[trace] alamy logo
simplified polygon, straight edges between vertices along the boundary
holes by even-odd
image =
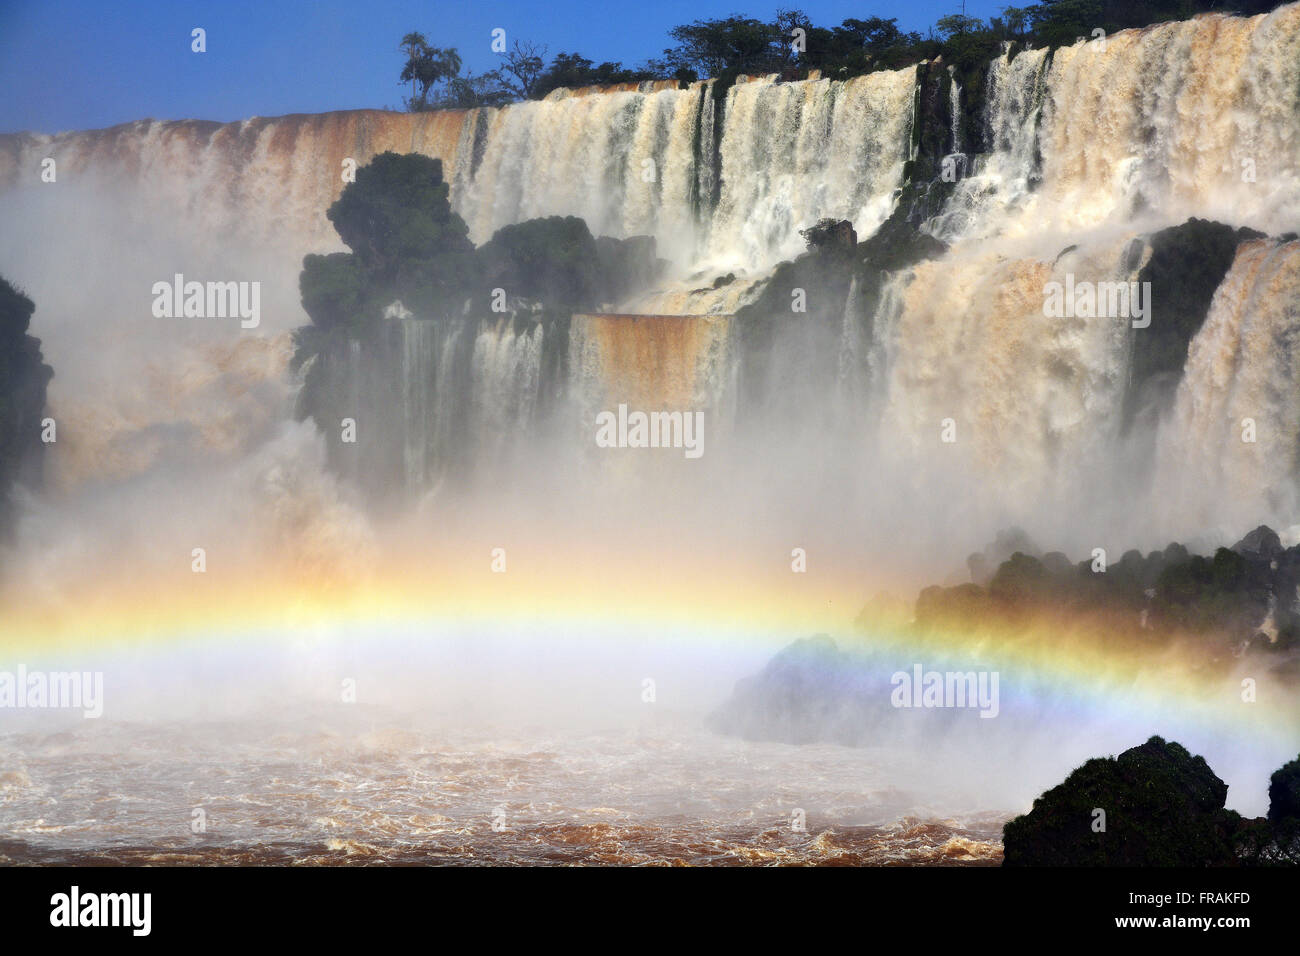
[[[1076,282],[1073,273],[1067,273],[1065,283],[1049,282],[1044,287],[1043,315],[1053,318],[1073,317],[1086,318],[1108,317],[1113,318],[1132,318],[1132,328],[1139,329],[1149,327],[1151,320],[1151,282]]]
[[[153,284],[152,291],[154,298],[152,313],[155,318],[241,318],[241,328],[248,329],[256,328],[260,322],[260,281],[211,281],[204,283],[196,281],[185,282],[183,274],[174,274],[173,282],[160,281]]]
[[[891,694],[891,704],[897,708],[980,708],[980,718],[995,718],[999,712],[999,672],[951,672],[923,671],[921,664],[915,664],[911,673],[904,671],[895,672],[890,679],[894,689]]]
[[[78,886],[73,885],[68,893],[56,893],[51,898],[50,925],[56,927],[130,927],[136,937],[148,936],[151,931],[151,893],[81,893]]]
[[[16,672],[0,671],[0,708],[39,709],[83,709],[83,716],[88,719],[99,718],[103,711],[103,672],[55,672],[29,671],[20,663]]]
[[[682,448],[687,459],[698,459],[703,453],[703,412],[628,412],[626,404],[619,404],[617,413],[603,410],[596,417],[596,445],[602,448]]]

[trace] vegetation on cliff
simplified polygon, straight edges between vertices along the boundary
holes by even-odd
[[[400,155],[389,152],[360,169],[327,214],[351,252],[305,256],[299,283],[302,303],[312,323],[295,332],[294,369],[304,373],[297,415],[315,420],[326,437],[332,465],[380,496],[411,477],[404,442],[428,423],[407,421],[409,390],[429,387],[435,376],[463,376],[470,365],[480,328],[507,329],[513,334],[531,336],[541,328],[541,378],[546,382],[562,381],[570,319],[575,312],[603,310],[655,280],[663,265],[649,236],[623,240],[592,236],[583,219],[553,216],[503,227],[478,249],[470,242],[465,222],[451,208],[440,160],[416,154]],[[459,378],[445,391],[439,413],[448,424],[442,440],[469,432],[470,382]],[[448,358],[445,369],[419,368],[403,379],[412,352],[435,341]],[[344,445],[341,422],[368,419],[355,444]],[[554,397],[536,382],[539,415]],[[419,328],[407,328],[396,320],[413,320]]]
[[[1054,622],[1076,627],[1093,625],[1110,640],[1124,645],[1157,647],[1175,639],[1199,644],[1207,660],[1221,660],[1245,652],[1282,653],[1300,647],[1300,616],[1289,599],[1300,585],[1300,546],[1283,549],[1276,533],[1262,526],[1230,548],[1219,548],[1210,556],[1194,555],[1177,542],[1146,555],[1132,549],[1108,565],[1093,557],[1073,565],[1061,552],[1042,553],[1024,539],[1017,540],[1018,549],[994,565],[988,555],[971,555],[972,584],[924,588],[916,602],[916,627],[937,630],[956,625],[973,630],[1023,628]]]
[[[45,408],[47,385],[54,372],[43,362],[39,340],[27,333],[35,308],[33,301],[4,279],[0,277],[0,538],[11,530],[13,515],[12,489],[17,482],[39,483],[44,447],[41,437],[41,419]]]
[[[962,646],[990,654],[1039,651],[1050,658],[1071,647],[1087,654],[1106,653],[1128,674],[1163,667],[1176,641],[1183,661],[1195,673],[1227,676],[1245,658],[1285,681],[1294,681],[1294,666],[1300,646],[1300,618],[1293,600],[1300,582],[1300,546],[1284,548],[1275,532],[1261,525],[1234,545],[1207,556],[1193,555],[1180,543],[1144,556],[1134,549],[1104,568],[1095,558],[1074,564],[1061,552],[1042,553],[1022,532],[1012,529],[969,560],[971,583],[922,589],[909,622],[905,602],[873,601],[864,608],[857,625],[864,634],[887,633],[907,647],[945,652],[955,635],[962,635]],[[821,636],[785,647],[761,672],[738,683],[731,697],[709,719],[716,731],[750,738],[791,742],[830,741],[852,746],[873,743],[896,714],[869,645],[840,648],[829,637]],[[1281,817],[1300,817],[1300,766],[1297,762],[1278,771],[1270,792]],[[909,717],[932,722],[935,733],[946,730],[961,718],[956,709],[942,708]]]
[[[505,226],[480,248],[472,246],[464,220],[452,210],[440,160],[421,155],[386,152],[360,169],[326,214],[351,252],[306,256],[299,282],[303,305],[314,327],[300,338],[300,348],[309,345],[317,333],[341,331],[354,338],[363,338],[382,320],[385,309],[399,301],[405,310],[424,318],[517,311],[505,303],[522,299],[551,311],[594,309],[653,279],[660,265],[648,236],[621,240],[592,236],[584,221],[575,217],[551,217]]]
[[[464,74],[457,50],[431,47],[421,33],[409,33],[401,43],[407,54],[400,81],[414,84],[408,107],[413,110],[494,106],[525,99],[541,99],[557,88],[672,79],[684,83],[701,78],[716,78],[715,94],[727,89],[738,75],[780,74],[787,79],[805,78],[812,71],[840,79],[882,69],[898,69],[936,58],[956,67],[971,116],[982,99],[986,64],[1005,41],[1024,47],[1054,47],[1093,37],[1097,29],[1109,33],[1224,9],[1219,0],[1042,0],[1022,7],[1004,6],[1000,16],[985,19],[957,14],[942,17],[925,33],[902,31],[895,18],[847,18],[837,26],[818,25],[800,9],[780,9],[768,20],[737,14],[678,25],[668,30],[672,45],[637,68],[627,68],[617,62],[595,62],[576,53],[560,52],[545,64],[546,47],[520,41],[500,51],[500,67],[481,75]],[[1273,9],[1285,0],[1238,0],[1231,11],[1250,16]]]

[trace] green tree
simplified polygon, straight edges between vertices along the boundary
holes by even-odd
[[[942,17],[935,23],[935,28],[944,39],[948,40],[955,36],[970,33],[982,32],[987,29],[987,25],[978,18],[957,14]]]
[[[503,64],[494,74],[496,81],[500,87],[515,99],[521,100],[533,98],[536,87],[545,70],[544,58],[547,48],[530,42],[516,40],[511,50],[503,54],[504,60]]]
[[[465,222],[450,209],[448,184],[444,180],[441,160],[417,154],[387,152],[374,157],[371,162],[357,171],[355,182],[349,183],[326,214],[340,235],[372,275],[393,276],[409,261],[424,262],[442,256],[472,251]]]
[[[683,68],[691,70],[700,76],[717,77],[728,71],[763,73],[779,70],[786,62],[787,46],[778,26],[752,18],[734,15],[730,17],[701,20],[672,28],[669,32],[676,45],[664,51],[663,60],[653,61],[659,71],[670,74]]]
[[[448,184],[444,181],[441,160],[420,155],[385,152],[357,171],[355,182],[349,183],[326,214],[351,253],[306,256],[299,282],[303,305],[315,325],[323,329],[346,327],[356,332],[378,317],[379,309],[398,298],[409,308],[435,314],[459,307],[476,274],[474,252],[465,222],[450,209]]]
[[[348,253],[335,253],[328,255],[309,254],[304,259],[299,285],[303,306],[315,325],[326,330],[343,327],[357,328],[365,320],[369,295],[367,287],[367,274],[358,256]]]
[[[458,77],[463,64],[456,49],[431,47],[422,33],[411,32],[404,37],[400,45],[407,52],[407,60],[400,76],[401,81],[412,83],[412,95],[407,101],[408,110],[419,111],[435,108],[431,93],[438,84],[449,82]]]
[[[581,218],[559,216],[531,220],[501,228],[478,251],[488,285],[504,288],[512,295],[557,304],[581,307],[594,306],[601,277],[596,241]]]
[[[555,89],[618,84],[654,79],[658,74],[648,69],[628,69],[618,62],[603,62],[597,65],[591,60],[580,55],[561,52],[554,57],[548,67],[538,78],[531,91],[531,98],[542,99]]]

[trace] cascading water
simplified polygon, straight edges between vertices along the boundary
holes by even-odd
[[[728,93],[721,141],[722,183],[718,207],[711,220],[704,258],[719,271],[734,268],[758,270],[795,255],[804,249],[798,231],[824,217],[850,220],[863,235],[873,232],[893,208],[895,190],[901,185],[911,120],[910,108],[915,82],[913,70],[873,73],[841,83],[824,79],[780,84],[767,79],[736,84]]]
[[[1113,316],[1052,323],[1042,315],[1042,285],[1069,272],[1082,281],[1131,280],[1128,241],[1197,215],[1280,235],[1300,222],[1300,4],[1250,19],[1213,15],[1123,33],[1055,50],[1007,50],[989,65],[984,117],[988,153],[971,155],[943,208],[922,227],[952,246],[942,259],[880,278],[865,316],[858,277],[838,311],[838,387],[861,405],[860,429],[882,434],[882,455],[905,449],[920,472],[952,470],[927,444],[945,417],[963,422],[957,455],[972,477],[1008,474],[994,511],[1088,482],[1076,476],[1105,468],[1135,334]],[[58,158],[62,185],[94,180],[122,191],[124,216],[142,232],[161,221],[205,240],[138,270],[141,284],[199,264],[231,272],[225,249],[244,250],[237,274],[264,275],[272,290],[263,328],[274,331],[301,325],[294,280],[303,253],[341,248],[324,213],[342,187],[340,169],[386,150],[423,152],[443,159],[454,205],[480,243],[501,226],[539,215],[579,215],[599,234],[652,236],[673,266],[670,287],[646,292],[622,308],[648,314],[715,315],[731,368],[744,359],[731,314],[758,301],[772,266],[804,249],[798,231],[824,217],[848,219],[864,239],[892,212],[913,145],[922,70],[908,68],[842,80],[743,78],[717,100],[714,81],[565,92],[506,108],[414,114],[363,111],[233,123],[142,122],[99,132],[0,136],[0,202],[10,214],[57,231],[73,221],[49,210],[54,195],[37,180],[43,156]],[[377,370],[334,368],[360,395],[368,382],[404,410],[380,418],[400,436],[402,482],[413,489],[435,484],[457,448],[491,461],[550,406],[590,388],[583,369],[594,334],[590,320],[575,321],[573,342],[553,340],[549,331],[414,317],[389,334],[399,391]],[[0,269],[21,279],[46,307],[38,322],[65,322],[58,284],[9,241],[0,250]],[[1257,469],[1233,479],[1246,511],[1275,495],[1282,473]],[[612,320],[600,333],[605,355],[640,347],[637,323]],[[823,366],[777,358],[766,387],[801,395],[800,372]],[[954,72],[948,90],[946,147],[961,148],[963,90]],[[1205,338],[1220,324],[1208,321],[1193,346],[1183,391],[1191,387]],[[1263,353],[1251,352],[1232,377],[1259,376]],[[1290,313],[1255,296],[1250,310],[1270,308],[1283,328]],[[122,315],[148,307],[133,298],[111,306]],[[794,348],[794,325],[770,347]],[[57,353],[56,370],[85,360]],[[57,403],[69,377],[60,373],[52,389]],[[697,348],[671,335],[663,348]],[[708,388],[689,400],[717,400]]]
[[[1197,214],[1278,234],[1300,222],[1300,75],[1295,54],[1300,44],[1300,5],[1251,19],[1207,16],[1047,51],[1024,51],[991,63],[986,119],[991,148],[925,230],[955,244],[943,259],[913,268],[900,306],[884,298],[874,327],[893,340],[876,342],[871,354],[887,357],[882,453],[918,455],[913,471],[950,490],[954,479],[1007,521],[1031,513],[1062,541],[1074,541],[1052,518],[1050,500],[1087,502],[1102,525],[1132,536],[1135,508],[1153,545],[1203,528],[1209,511],[1231,494],[1236,525],[1266,515],[1285,526],[1296,479],[1295,411],[1284,401],[1271,402],[1270,468],[1245,466],[1224,423],[1189,425],[1190,403],[1210,401],[1206,376],[1196,370],[1226,321],[1208,322],[1193,341],[1176,420],[1138,441],[1178,446],[1164,431],[1194,435],[1196,467],[1164,466],[1155,479],[1122,466],[1118,419],[1134,338],[1145,333],[1118,316],[1050,320],[1043,313],[1045,286],[1050,281],[1131,282],[1141,265],[1129,245],[1136,224],[1144,235]],[[1226,291],[1240,276],[1226,281],[1224,294],[1275,328],[1275,348],[1288,347],[1296,327],[1282,279],[1263,286],[1254,299]],[[1291,381],[1259,348],[1248,359],[1219,365],[1220,394],[1260,390],[1247,382]],[[1202,506],[1157,524],[1143,504],[1151,489],[1171,486],[1189,487]],[[952,418],[963,431],[949,448],[938,443],[939,422]],[[1268,167],[1267,181],[1241,173]],[[1208,477],[1235,466],[1234,480]],[[1161,323],[1161,302],[1155,301],[1154,322]]]
[[[973,168],[957,181],[955,190],[943,211],[930,222],[927,228],[941,239],[952,241],[968,235],[992,235],[1000,228],[1000,220],[991,213],[994,208],[1011,207],[1027,196],[1038,173],[1038,127],[1045,87],[1045,69],[1049,62],[1048,50],[1022,50],[1012,59],[1009,50],[990,64],[985,121],[990,142],[990,151],[977,157]],[[957,119],[954,111],[953,121],[955,137]]]
[[[962,154],[961,119],[961,87],[955,75],[955,68],[951,66],[948,69],[950,79],[949,88],[950,130],[950,153],[955,154]]]
[[[1225,535],[1246,524],[1263,520],[1283,528],[1295,523],[1300,511],[1297,478],[1300,444],[1300,241],[1279,243],[1263,240],[1242,245],[1231,269],[1215,295],[1208,318],[1190,348],[1186,368],[1170,421],[1159,437],[1156,486],[1172,490],[1159,501],[1163,524],[1172,529],[1191,521]]]

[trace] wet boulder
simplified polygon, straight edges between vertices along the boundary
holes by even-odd
[[[1279,535],[1267,526],[1261,525],[1249,533],[1242,539],[1232,546],[1231,550],[1241,556],[1251,560],[1272,561],[1282,554],[1284,550]]]
[[[1240,826],[1240,816],[1224,809],[1228,788],[1200,756],[1192,756],[1182,745],[1154,736],[1145,743],[1113,757],[1091,759],[1069,775],[1065,781],[1036,799],[1030,812],[1007,823],[1004,829],[1004,866],[1219,866],[1236,864],[1233,838]]]

